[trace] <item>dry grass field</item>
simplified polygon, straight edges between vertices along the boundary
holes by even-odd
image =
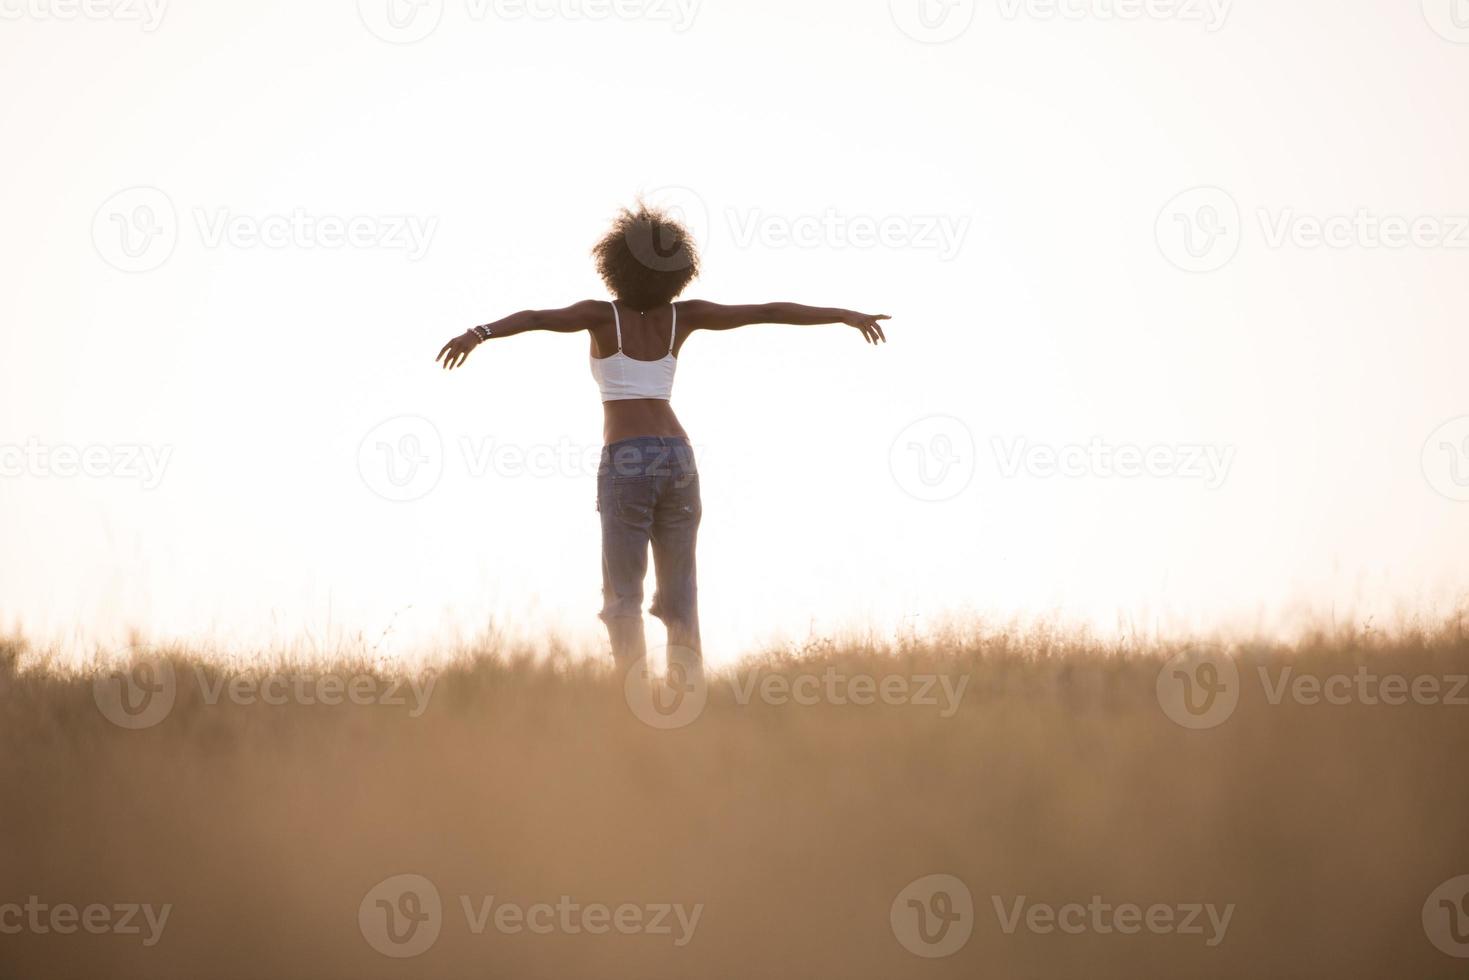
[[[55,671],[17,639],[0,649],[0,977],[44,980],[162,978],[833,978],[1466,977],[1469,951],[1469,851],[1469,639],[1453,627],[1315,636],[1290,646],[1244,642],[1201,660],[1170,649],[1115,648],[1065,636],[972,632],[887,644],[830,645],[763,656],[674,698],[571,659],[469,650],[415,684],[348,660],[323,677],[300,665],[231,672],[185,651],[139,651],[126,675]]]

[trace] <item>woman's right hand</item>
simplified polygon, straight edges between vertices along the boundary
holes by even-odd
[[[859,330],[866,341],[872,344],[885,343],[886,338],[879,322],[891,319],[889,315],[869,315],[847,310],[843,320],[845,324]]]
[[[468,331],[445,344],[436,358],[436,363],[441,363],[446,370],[452,370],[462,365],[469,355],[481,342],[480,338],[472,331]]]

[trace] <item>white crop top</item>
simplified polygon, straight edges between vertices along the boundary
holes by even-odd
[[[591,357],[591,371],[599,386],[603,402],[640,399],[670,400],[678,361],[673,353],[677,337],[677,305],[672,306],[673,318],[669,353],[655,362],[632,358],[622,352],[620,317],[616,304],[612,302],[617,334],[617,352],[605,358]]]

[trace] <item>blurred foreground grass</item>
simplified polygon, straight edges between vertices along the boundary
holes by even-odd
[[[1294,645],[1239,644],[1220,658],[1239,673],[1228,704],[1184,727],[1172,691],[1198,708],[1214,678],[1175,648],[1113,648],[1047,634],[951,635],[893,645],[831,644],[764,657],[712,679],[696,718],[635,710],[611,668],[487,649],[467,651],[415,685],[371,665],[340,663],[329,680],[299,664],[232,672],[177,651],[138,650],[127,678],[53,671],[17,639],[0,644],[0,970],[4,978],[751,977],[1455,977],[1469,969],[1431,943],[1423,913],[1434,889],[1469,870],[1469,703],[1469,643],[1457,625],[1431,630],[1316,636]],[[163,929],[92,934],[54,907],[106,906],[113,925],[132,903],[170,909]],[[1127,933],[1107,911],[1127,904],[1175,910]],[[1225,932],[1199,914],[1200,933],[1179,928],[1191,905],[1231,908]],[[1449,902],[1443,926],[1469,943],[1469,907]],[[946,875],[945,896],[924,892],[930,875]]]

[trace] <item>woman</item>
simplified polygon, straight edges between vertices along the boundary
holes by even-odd
[[[674,302],[700,271],[696,246],[685,227],[665,213],[640,205],[636,212],[624,210],[593,252],[600,274],[615,300],[582,302],[563,309],[521,312],[473,329],[444,345],[436,360],[447,369],[457,369],[480,344],[534,330],[590,334],[591,369],[604,401],[604,447],[598,478],[598,506],[602,524],[603,618],[617,663],[627,668],[646,657],[642,610],[643,588],[651,544],[657,587],[650,611],[668,627],[669,670],[682,666],[687,675],[697,675],[702,666],[694,550],[702,511],[698,475],[689,439],[669,404],[678,358],[689,336],[703,330],[726,330],[757,323],[808,325],[840,323],[857,329],[868,343],[886,342],[880,322],[890,317],[786,303],[732,306],[700,301]]]

